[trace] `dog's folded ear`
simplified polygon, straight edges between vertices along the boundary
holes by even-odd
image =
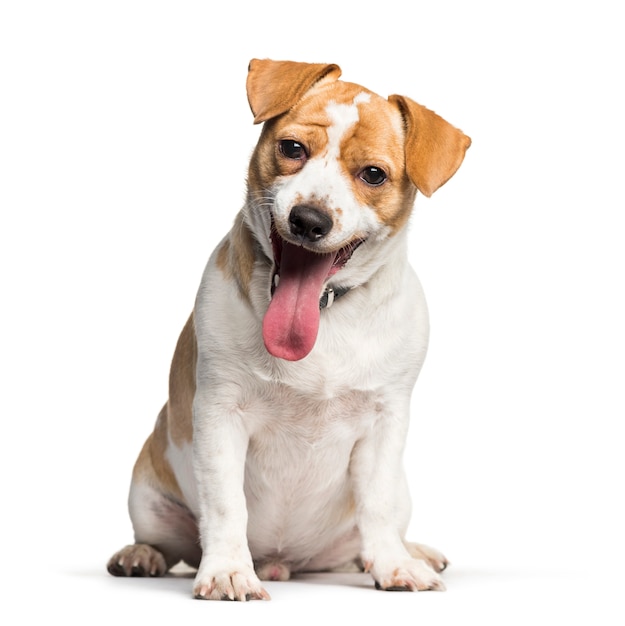
[[[405,149],[407,174],[418,190],[428,197],[449,180],[461,165],[466,151],[471,144],[471,139],[432,111],[404,96],[392,95],[388,100],[398,106],[403,116],[406,129]]]
[[[341,70],[336,64],[316,64],[287,61],[279,61],[254,59],[250,61],[247,82],[247,94],[250,107],[254,116],[254,124],[260,123],[284,113],[294,106],[313,85],[323,79],[337,80],[341,74]]]

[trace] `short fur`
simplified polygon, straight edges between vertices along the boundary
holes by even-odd
[[[107,567],[114,576],[162,575],[181,560],[198,569],[192,593],[199,599],[269,598],[260,580],[286,580],[292,572],[328,570],[353,562],[370,572],[379,589],[443,589],[440,573],[448,563],[438,551],[404,540],[412,508],[401,460],[408,424],[411,392],[426,353],[428,334],[427,310],[421,287],[407,261],[406,228],[417,190],[428,196],[448,180],[460,165],[471,140],[437,115],[402,95],[383,98],[360,86],[341,81],[337,65],[252,60],[247,78],[248,99],[256,122],[265,124],[250,163],[247,200],[233,227],[208,260],[194,310],[180,336],[172,362],[168,399],[135,464],[128,503],[137,542],[112,556]],[[325,292],[328,305],[320,310],[317,302]]]

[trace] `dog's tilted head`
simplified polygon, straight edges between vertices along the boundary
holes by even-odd
[[[448,180],[459,167],[471,140],[430,110],[405,97],[395,95],[385,99],[360,86],[338,80],[341,73],[339,66],[263,60],[252,60],[247,81],[248,98],[256,123],[266,122],[249,168],[247,218],[267,257],[273,260],[274,266],[271,301],[263,322],[264,343],[272,355],[289,360],[300,360],[314,347],[319,323],[319,300],[326,286],[363,282],[363,271],[374,248],[398,233],[407,222],[418,190],[429,196]]]

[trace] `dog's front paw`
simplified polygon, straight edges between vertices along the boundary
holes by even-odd
[[[195,579],[193,593],[195,598],[209,600],[230,600],[245,601],[253,599],[269,600],[270,596],[264,588],[252,567],[234,562],[216,560],[206,565],[202,564]]]
[[[412,591],[435,590],[444,591],[445,587],[441,578],[424,560],[411,558],[395,562],[375,562],[366,564],[366,571],[370,572],[374,579],[376,588],[389,591]]]

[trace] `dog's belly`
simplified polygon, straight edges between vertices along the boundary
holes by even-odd
[[[246,465],[245,490],[248,509],[248,540],[254,560],[274,559],[290,562],[292,570],[336,567],[357,556],[359,545],[355,516],[355,505],[349,471],[350,458],[355,444],[375,418],[375,394],[364,392],[352,392],[341,397],[325,401],[307,401],[302,397],[264,407],[259,428],[251,436]]]

